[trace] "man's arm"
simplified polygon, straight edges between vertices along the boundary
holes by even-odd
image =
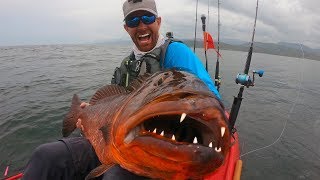
[[[208,73],[205,69],[202,63],[199,59],[185,44],[177,42],[172,42],[169,46],[167,50],[165,58],[164,67],[165,69],[174,68],[194,74],[196,76],[203,81],[216,96],[220,99],[221,99],[221,97],[219,93],[215,87],[213,82],[210,77]]]

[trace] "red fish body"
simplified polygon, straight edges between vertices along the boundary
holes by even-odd
[[[71,109],[64,121],[63,128],[63,135],[68,136],[76,127],[76,123],[79,117],[84,128],[83,133],[93,146],[100,161],[103,165],[92,171],[90,177],[100,175],[113,165],[118,164],[124,168],[136,174],[152,178],[165,179],[200,179],[221,166],[230,147],[230,133],[222,104],[201,80],[186,72],[172,70],[154,74],[150,76],[141,77],[134,81],[127,89],[116,85],[109,85],[98,90],[90,101],[91,105],[81,110],[78,96],[74,96]]]

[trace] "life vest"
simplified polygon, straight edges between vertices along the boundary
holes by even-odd
[[[165,42],[164,44],[150,52],[141,57],[141,59],[137,60],[136,61],[135,56],[133,52],[127,57],[123,60],[120,66],[121,67],[116,67],[113,77],[111,81],[111,84],[117,84],[126,87],[129,85],[132,80],[136,79],[139,75],[144,75],[142,74],[148,73],[152,74],[161,70],[163,70],[164,61],[165,59],[166,51],[170,43],[175,42],[182,42],[169,37]]]

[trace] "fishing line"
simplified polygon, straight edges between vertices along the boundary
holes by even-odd
[[[217,52],[216,65],[215,72],[215,85],[218,91],[220,90],[221,82],[220,71],[219,73],[220,65],[220,61],[219,56],[221,56],[220,53],[220,24],[221,26],[220,21],[220,0],[218,0],[218,33]],[[223,61],[222,57],[221,58]]]
[[[241,155],[240,154],[240,158],[247,155],[270,147],[277,143],[281,138],[283,136],[284,132],[286,129],[288,121],[292,113],[296,106],[296,105],[300,99],[300,96],[302,87],[302,83],[303,75],[302,66],[299,67],[301,67],[300,78],[298,90],[298,95],[297,95],[293,105],[289,111],[287,118],[285,122],[282,130],[278,138],[272,143],[266,146],[259,148],[253,150],[245,153]],[[305,55],[301,44],[300,42],[300,48],[302,52],[302,57],[301,64],[303,64],[302,61],[303,60]]]

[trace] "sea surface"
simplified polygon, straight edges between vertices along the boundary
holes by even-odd
[[[98,88],[109,83],[115,67],[119,65],[122,59],[130,53],[130,46],[110,45],[48,45],[39,46],[0,47],[0,179],[9,164],[9,173],[12,174],[24,168],[33,150],[40,144],[58,140],[61,136],[61,130],[62,120],[69,109],[73,94],[78,94],[83,101],[88,101]],[[282,180],[303,179],[318,180],[320,177],[320,61],[308,60],[303,58],[303,51],[301,51],[301,58],[295,58],[253,53],[252,70],[265,69],[265,76],[256,78],[255,86],[245,89],[244,96],[236,125],[240,136],[240,142],[243,165],[242,179]],[[233,96],[237,95],[239,87],[234,80],[237,74],[243,71],[247,53],[232,51],[222,51],[223,58],[220,60],[222,81],[221,93],[225,106],[230,110],[233,100]],[[209,72],[213,77],[214,73],[215,56],[213,52],[209,51]],[[202,49],[198,49],[197,54],[204,60]]]

